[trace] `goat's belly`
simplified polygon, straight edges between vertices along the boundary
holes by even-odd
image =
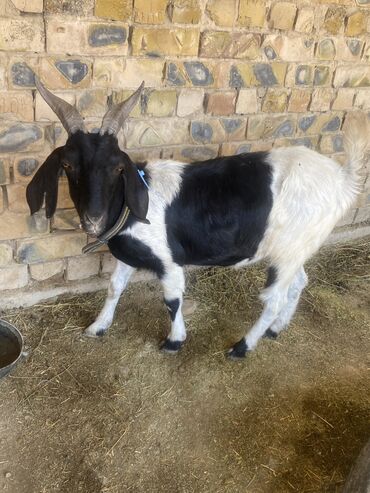
[[[144,269],[152,271],[160,278],[163,277],[165,270],[162,260],[154,254],[150,247],[149,247],[142,242],[130,236],[122,235],[118,235],[108,241],[108,247],[115,258],[126,264],[138,269]]]

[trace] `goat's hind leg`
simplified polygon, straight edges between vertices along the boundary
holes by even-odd
[[[92,324],[85,330],[84,335],[91,337],[99,337],[105,334],[112,323],[115,310],[121,294],[125,288],[131,276],[135,269],[117,260],[116,266],[111,276],[107,297],[103,308],[93,324]]]

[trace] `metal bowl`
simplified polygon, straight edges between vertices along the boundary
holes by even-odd
[[[1,378],[8,374],[16,365],[22,356],[23,348],[24,344],[22,335],[14,326],[7,322],[0,319],[0,378]]]

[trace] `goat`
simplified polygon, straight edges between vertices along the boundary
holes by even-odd
[[[343,167],[331,159],[305,147],[276,148],[268,152],[254,152],[189,164],[168,160],[134,164],[118,146],[117,133],[141,94],[143,83],[129,99],[107,110],[99,134],[86,133],[82,118],[75,108],[51,93],[36,78],[36,86],[45,100],[55,112],[68,132],[68,139],[65,145],[54,150],[35,174],[27,189],[27,199],[32,214],[41,209],[45,195],[47,217],[51,217],[56,210],[58,177],[62,167],[66,171],[71,196],[85,231],[89,234],[105,239],[117,263],[111,278],[104,307],[95,321],[84,332],[89,336],[102,336],[111,325],[118,300],[135,269],[148,269],[154,272],[162,282],[165,302],[171,318],[171,330],[161,347],[168,352],[177,352],[185,341],[186,331],[181,309],[185,285],[183,265],[243,267],[262,260],[268,260],[268,282],[261,296],[264,304],[261,316],[246,335],[230,349],[229,356],[240,359],[254,349],[262,336],[274,338],[288,325],[295,312],[301,293],[308,281],[303,265],[321,246],[337,222],[353,204],[360,187],[359,171],[367,145],[366,125],[352,124],[344,140],[348,163]],[[123,203],[125,212],[122,220]]]

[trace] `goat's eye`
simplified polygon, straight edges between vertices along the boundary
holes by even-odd
[[[66,171],[70,171],[72,170],[72,166],[68,163],[67,162],[63,162],[62,165],[62,166]]]
[[[120,165],[116,167],[115,170],[116,174],[121,174],[123,172],[124,168],[124,166],[122,165]]]

